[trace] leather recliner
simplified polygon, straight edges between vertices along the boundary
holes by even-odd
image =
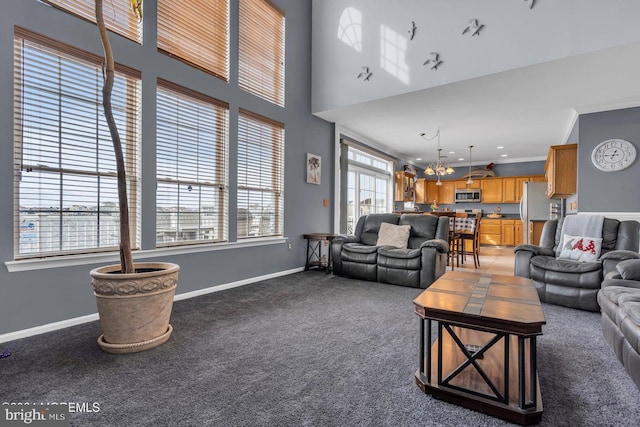
[[[520,245],[515,248],[515,275],[532,279],[535,285],[541,301],[590,311],[600,311],[597,295],[604,277],[608,273],[622,260],[640,258],[638,251],[640,243],[640,224],[636,221],[621,221],[610,218],[604,218],[602,248],[600,256],[595,262],[580,262],[573,260],[556,258],[556,248],[562,236],[562,220],[550,220],[544,223],[539,246],[531,245]]]
[[[370,214],[359,218],[353,236],[340,235],[332,240],[331,248],[334,274],[367,280],[413,287],[426,288],[445,272],[448,250],[449,217],[415,214]],[[400,249],[390,246],[377,246],[378,234],[382,222],[398,225],[411,225],[407,249]]]
[[[598,294],[598,299],[601,309],[603,336],[629,374],[636,385],[640,390],[640,260],[630,260],[619,263],[616,271],[608,273],[602,283],[602,288]],[[632,274],[624,274],[631,277],[623,278],[621,272],[626,272],[632,269]]]

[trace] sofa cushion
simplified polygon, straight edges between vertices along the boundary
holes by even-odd
[[[385,250],[385,248],[380,248],[377,262],[379,267],[384,267],[393,269],[410,270],[419,270],[422,268],[421,257],[419,256],[420,250],[392,249]],[[418,252],[418,256],[408,256],[411,252]]]
[[[596,261],[600,255],[602,243],[602,238],[575,236],[564,233],[563,241],[561,250],[558,256],[559,259],[568,259],[583,262],[589,262]]]
[[[605,251],[612,250],[616,248],[618,235],[618,229],[620,224],[619,220],[611,218],[605,218],[604,220],[602,234],[603,240],[602,245],[602,249]]]
[[[415,249],[420,247],[423,242],[436,238],[437,230],[439,221],[439,217],[433,215],[413,214],[402,214],[398,223],[400,225],[411,225],[411,230],[407,247]]]
[[[399,215],[391,213],[384,213],[382,214],[372,214],[365,216],[363,224],[362,231],[359,237],[362,243],[366,245],[376,245],[379,230],[382,223],[398,224],[399,219]]]
[[[341,256],[343,261],[370,264],[375,264],[377,260],[377,252],[378,248],[377,246],[365,245],[358,243],[347,243],[343,245]]]
[[[629,260],[621,261],[615,266],[623,280],[629,280],[640,281],[640,259],[631,259]]]
[[[633,292],[629,292],[619,296],[618,303],[620,307],[636,324],[640,325],[640,292],[637,291]]]
[[[386,223],[381,223],[379,228],[378,237],[376,245],[379,246],[392,246],[401,249],[406,249],[410,233],[411,227],[410,225],[397,225]]]
[[[580,274],[593,271],[597,271],[602,269],[602,264],[599,262],[577,262],[572,260],[558,259],[551,256],[534,256],[531,260],[532,265],[545,270],[558,272]]]
[[[421,255],[421,249],[409,249],[407,248],[403,249],[387,247],[379,247],[378,252],[379,256],[383,256],[391,258],[406,259],[419,258]]]

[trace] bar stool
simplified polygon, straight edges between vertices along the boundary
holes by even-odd
[[[463,255],[464,247],[461,238],[461,234],[459,231],[461,221],[467,218],[467,213],[456,213],[454,217],[450,218],[449,243],[449,253],[448,262],[453,272],[455,263],[459,267],[461,263],[459,258]]]
[[[467,218],[467,220],[458,224],[456,230],[459,234],[459,243],[458,243],[460,255],[462,256],[462,263],[464,264],[467,255],[473,256],[474,266],[476,269],[480,266],[479,255],[479,226],[481,218],[482,217],[478,216],[475,218]],[[471,250],[466,250],[466,241],[471,241]]]

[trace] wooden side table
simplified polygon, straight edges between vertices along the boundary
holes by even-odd
[[[330,243],[336,235],[331,233],[307,233],[302,236],[307,240],[307,250],[305,267],[305,271],[312,269],[320,269],[325,270],[327,274],[331,272],[332,268]],[[327,246],[326,254],[323,255],[322,246]]]

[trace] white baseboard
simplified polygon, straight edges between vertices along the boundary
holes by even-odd
[[[95,313],[65,320],[4,334],[0,334],[0,343],[12,341],[49,332],[98,320],[98,313]],[[183,300],[245,285],[261,281],[279,277],[299,272],[304,271],[303,267],[293,269],[250,278],[189,292],[178,294],[174,297],[174,301]]]

